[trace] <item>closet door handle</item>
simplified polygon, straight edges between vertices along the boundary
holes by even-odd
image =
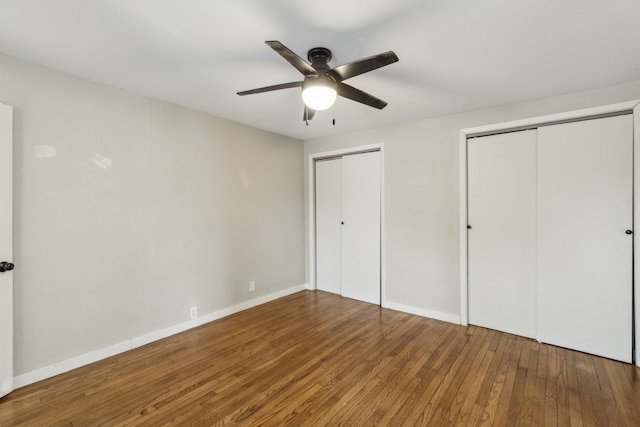
[[[625,234],[629,235],[633,234],[633,231],[628,229],[628,230],[625,231]]]

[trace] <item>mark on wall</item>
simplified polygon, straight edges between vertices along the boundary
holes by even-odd
[[[57,151],[55,147],[48,145],[39,145],[34,148],[34,150],[35,156],[40,159],[52,158],[53,157],[57,156]]]
[[[104,169],[110,168],[112,164],[112,160],[109,158],[95,151],[93,159],[92,157],[92,162],[97,166]]]
[[[250,186],[250,182],[248,170],[246,168],[242,168],[240,172],[240,177],[242,185],[246,188],[247,188]]]

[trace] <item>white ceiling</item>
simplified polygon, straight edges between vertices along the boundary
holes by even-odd
[[[168,101],[262,129],[304,140],[360,129],[375,127],[640,80],[640,0],[629,0],[269,0],[0,0],[0,52],[5,54],[144,95]],[[380,111],[340,97],[334,109],[318,113],[307,128],[302,120],[302,105],[299,88],[239,97],[237,91],[303,79],[301,75],[263,42],[276,39],[304,58],[311,47],[327,47],[333,51],[332,67],[392,49],[400,59],[397,63],[348,80],[350,84],[390,103]],[[335,113],[336,125],[330,124]]]

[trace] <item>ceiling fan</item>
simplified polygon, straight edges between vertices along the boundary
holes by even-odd
[[[302,87],[302,97],[305,105],[303,119],[306,123],[314,117],[316,111],[326,109],[333,105],[337,96],[341,96],[378,109],[383,109],[388,103],[343,82],[348,79],[393,63],[397,62],[398,58],[394,52],[390,51],[358,60],[331,68],[327,65],[332,58],[332,52],[326,48],[319,47],[309,50],[307,57],[311,64],[308,63],[288,48],[278,41],[265,41],[269,46],[305,76],[303,81],[286,83],[238,92],[240,96],[298,87]]]

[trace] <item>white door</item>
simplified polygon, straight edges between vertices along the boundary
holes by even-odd
[[[316,213],[316,283],[317,289],[341,295],[341,231],[342,175],[342,160],[338,158],[315,161]]]
[[[380,264],[381,218],[380,214],[381,204],[381,158],[380,151],[343,157],[342,214],[342,272],[341,279],[343,296],[375,304],[380,304],[381,281]]]
[[[632,170],[633,164],[632,115],[627,115],[544,127],[538,130],[538,315],[538,335],[540,341],[623,361],[631,362],[632,353],[632,235],[624,233],[632,228]]]
[[[469,323],[532,338],[536,336],[535,322],[536,238],[536,130],[531,130],[476,138],[468,140],[468,220],[470,228],[468,232],[468,261]]]
[[[6,105],[0,104],[0,233],[0,262],[12,262],[12,108]],[[2,271],[0,275],[0,397],[9,393],[13,388],[13,288],[11,271]],[[0,270],[5,270],[9,267],[0,263]]]

